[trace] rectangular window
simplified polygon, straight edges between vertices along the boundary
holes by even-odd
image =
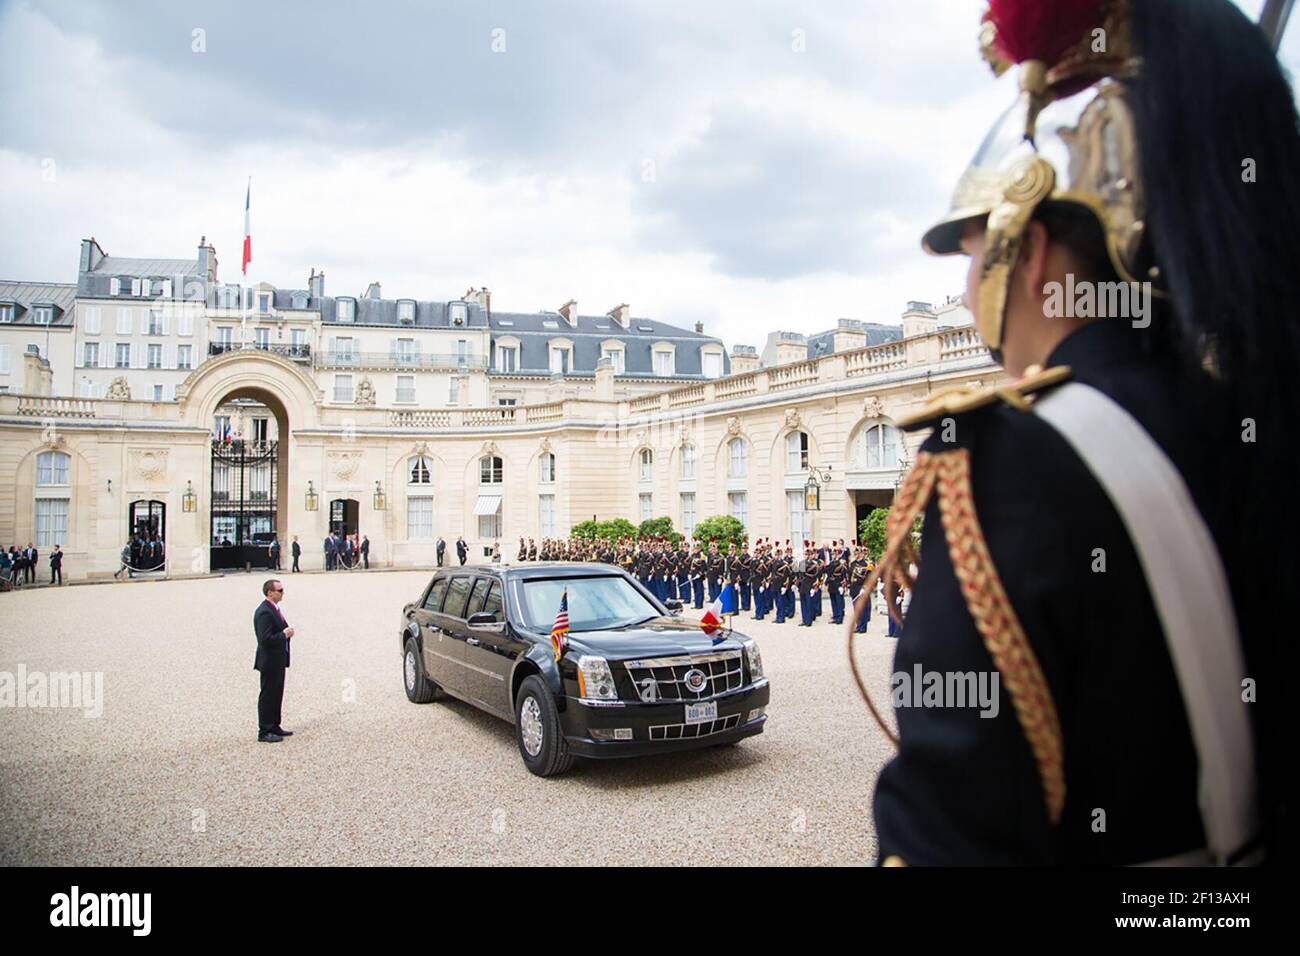
[[[254,331],[255,342],[257,349],[266,350],[269,348],[269,329],[263,328],[256,328]]]
[[[338,321],[343,322],[353,322],[355,314],[355,302],[350,299],[337,299],[336,316]]]
[[[495,539],[501,537],[501,518],[500,511],[490,515],[482,515],[478,517],[478,531],[480,539]]]
[[[259,293],[257,298],[258,306],[258,312],[262,314],[269,313],[270,307],[271,297],[269,293]]]
[[[449,391],[448,400],[449,404],[458,404],[460,400],[460,379],[456,376],[452,376],[449,380]]]
[[[689,538],[693,533],[696,521],[695,500],[695,493],[684,493],[680,495],[681,501],[681,509],[683,533]]]
[[[224,350],[229,349],[232,343],[233,333],[232,327],[217,327],[217,338],[219,346]]]
[[[457,343],[457,360],[458,366],[463,366],[467,364],[470,356],[469,344],[467,340],[459,339]]]
[[[230,427],[230,417],[222,415],[214,416],[214,434],[217,439],[223,439]]]
[[[513,398],[498,398],[497,405],[501,407],[513,407],[517,405],[517,399]]]
[[[192,360],[192,346],[187,344],[177,346],[177,369],[190,369],[193,367]]]
[[[703,373],[706,378],[717,378],[722,376],[722,355],[717,352],[705,352],[703,358]]]
[[[269,419],[260,417],[253,419],[253,439],[258,442],[266,442],[269,438]]]
[[[353,393],[352,376],[349,374],[343,374],[334,376],[334,402],[347,402],[349,403],[353,401]]]
[[[649,493],[643,493],[639,495],[639,506],[640,520],[645,521],[653,518],[653,495]]]
[[[86,333],[91,334],[100,334],[102,321],[101,314],[101,308],[97,306],[89,306],[85,308],[85,319],[83,323],[83,328]]]
[[[430,540],[433,536],[433,498],[429,496],[407,497],[407,539],[412,540]]]
[[[556,479],[556,460],[554,454],[547,452],[541,455],[539,459],[539,481],[543,483],[553,483]]]
[[[69,470],[70,456],[57,452],[48,452],[37,455],[37,485],[43,486],[54,485],[69,485]]]
[[[674,368],[673,353],[668,351],[656,351],[654,355],[655,374],[659,376],[670,376],[674,374]]]
[[[681,450],[681,478],[685,481],[694,480],[695,476],[695,447],[692,445],[684,445]]]
[[[743,492],[733,492],[728,494],[728,499],[730,514],[744,525],[748,527],[747,512],[747,494]]]
[[[162,317],[157,311],[151,311],[148,313],[147,326],[147,334],[154,335],[160,335],[164,334],[164,326]]]
[[[130,309],[125,307],[118,307],[116,330],[118,334],[132,334],[132,313]]]
[[[162,348],[161,344],[149,344],[147,347],[147,367],[151,369],[158,369],[162,367]]]
[[[400,338],[395,340],[394,351],[394,356],[397,364],[407,366],[414,364],[415,360],[415,343],[413,339],[407,338]]]
[[[808,435],[803,432],[793,432],[787,436],[786,442],[787,446],[787,473],[792,474],[804,471],[808,468]]]
[[[515,372],[517,369],[517,348],[510,346],[498,348],[498,370],[502,372]]]
[[[567,349],[555,347],[550,349],[550,372],[555,373],[564,374],[568,372],[569,366],[569,353]]]
[[[37,306],[35,309],[34,320],[37,325],[47,325],[51,324],[53,316],[53,309],[49,306]]]
[[[83,344],[83,367],[93,368],[98,366],[99,362],[98,353],[99,344],[96,342],[87,342]]]
[[[153,400],[156,402],[160,402],[164,400],[164,386],[161,384],[155,384],[153,387]]]
[[[413,323],[415,315],[415,302],[409,301],[403,301],[398,303],[398,317],[400,322],[408,324]]]
[[[747,444],[744,439],[736,438],[729,443],[729,477],[736,478],[742,478],[747,477]]]
[[[555,533],[554,511],[555,495],[540,495],[539,500],[539,532],[541,537],[553,537]]]
[[[48,548],[56,544],[64,544],[67,539],[68,498],[37,498],[36,503],[36,538],[35,543],[38,548]]]
[[[798,490],[786,490],[788,524],[789,530],[788,536],[792,544],[800,544],[809,537],[809,514],[804,509],[805,503],[803,489]]]
[[[14,318],[14,308],[12,304],[4,304],[0,306],[0,323],[12,323]]]
[[[129,343],[115,343],[115,368],[130,368],[130,361],[131,347]]]
[[[396,394],[396,401],[400,403],[412,403],[416,401],[415,392],[415,381],[414,376],[410,375],[397,375]]]

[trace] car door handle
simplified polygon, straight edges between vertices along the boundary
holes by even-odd
[[[466,637],[466,645],[481,646],[481,641],[475,638],[471,637]]]

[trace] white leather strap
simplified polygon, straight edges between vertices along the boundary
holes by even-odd
[[[1127,529],[1146,577],[1174,665],[1199,760],[1198,798],[1210,856],[1221,865],[1257,837],[1258,828],[1255,757],[1249,716],[1242,696],[1245,665],[1231,596],[1219,552],[1176,467],[1129,412],[1092,386],[1068,382],[1034,403],[1033,411],[1055,428],[1080,456],[1112,502]]]

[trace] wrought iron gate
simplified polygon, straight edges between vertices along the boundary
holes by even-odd
[[[277,441],[216,440],[212,444],[211,489],[211,570],[242,568],[247,564],[259,568],[270,567],[269,545],[277,535]]]

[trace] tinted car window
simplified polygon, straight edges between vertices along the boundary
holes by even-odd
[[[440,578],[435,580],[423,605],[424,610],[435,612],[439,611],[447,587],[448,579],[444,578]]]
[[[567,591],[570,630],[593,630],[625,626],[659,616],[661,612],[628,580],[619,576],[594,576],[557,579],[530,579],[523,582],[523,615],[530,630],[550,631],[557,613],[562,594]]]
[[[492,613],[494,622],[500,623],[503,619],[502,608],[502,591],[499,583],[493,583],[490,590],[487,595],[483,608],[484,613]]]
[[[467,619],[482,609],[485,596],[490,583],[487,579],[480,578],[475,581],[466,612],[463,616]]]
[[[464,617],[464,609],[467,597],[469,593],[472,579],[468,577],[454,577],[449,586],[442,613],[455,617]]]

